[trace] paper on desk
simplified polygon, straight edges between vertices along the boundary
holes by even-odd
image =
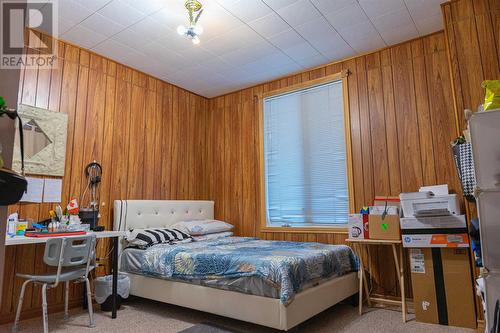
[[[44,180],[44,185],[43,202],[50,202],[57,203],[61,202],[62,183],[62,179],[50,179],[48,178]]]
[[[23,202],[31,202],[40,203],[42,202],[42,198],[44,185],[44,179],[40,178],[26,177],[27,183],[27,189],[26,193],[24,193],[20,201]]]
[[[432,193],[436,196],[441,196],[448,195],[449,193],[448,187],[447,183],[442,185],[426,186],[420,187],[419,192],[434,192]]]

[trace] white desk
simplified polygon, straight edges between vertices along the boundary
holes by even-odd
[[[126,231],[104,231],[100,232],[87,232],[87,235],[95,234],[96,238],[111,238],[113,241],[112,266],[113,283],[112,286],[112,298],[113,302],[112,307],[112,319],[116,318],[117,314],[116,302],[117,292],[118,266],[118,238],[126,235]],[[46,243],[48,239],[51,239],[51,237],[37,237],[15,236],[11,237],[7,236],[5,243],[6,246],[17,245]],[[59,237],[64,237],[68,238],[75,237],[80,237],[83,235],[74,235],[70,236],[56,236]]]
[[[35,244],[44,243],[52,237],[37,237],[15,236],[12,237],[6,236],[5,246],[14,245]],[[96,238],[107,238],[122,237],[126,235],[126,231],[104,231],[100,232],[88,232],[87,235],[94,234],[96,235]],[[75,235],[73,236],[61,236],[64,237],[78,237],[83,235]]]

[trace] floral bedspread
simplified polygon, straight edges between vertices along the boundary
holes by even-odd
[[[351,248],[344,245],[328,245],[324,244],[281,241],[268,241],[245,237],[228,237],[219,239],[175,245],[162,244],[153,246],[145,251],[142,267],[143,274],[188,281],[194,279],[219,279],[249,276],[257,276],[280,290],[280,301],[287,306],[304,284],[329,277],[340,276],[358,269],[358,260]]]

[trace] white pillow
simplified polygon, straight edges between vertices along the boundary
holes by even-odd
[[[189,235],[196,236],[210,234],[229,231],[233,229],[233,225],[227,223],[222,221],[216,220],[193,220],[189,221],[180,221],[169,227],[174,228],[181,230],[185,230]]]
[[[223,232],[210,234],[198,236],[193,236],[193,240],[198,242],[199,241],[213,240],[216,239],[220,238],[233,236],[233,232],[227,231],[229,232]]]

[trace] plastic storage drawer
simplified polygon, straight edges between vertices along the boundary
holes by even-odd
[[[480,193],[478,197],[476,198],[479,218],[480,233],[481,241],[481,249],[483,262],[483,266],[489,271],[496,271],[500,273],[500,248],[499,244],[500,240],[500,190],[488,190]]]
[[[495,110],[491,111],[474,113],[469,122],[475,171],[476,175],[476,185],[482,189],[500,187],[500,146],[499,142],[500,134],[500,110]]]
[[[487,327],[486,332],[497,332],[499,328],[500,323],[498,322],[495,323],[495,313],[500,317],[500,273],[491,273],[483,275],[484,280],[486,311],[486,325]],[[496,325],[498,327],[493,327]]]

